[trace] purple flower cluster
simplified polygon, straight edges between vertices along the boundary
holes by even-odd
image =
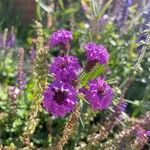
[[[50,45],[50,46],[54,47],[52,46],[60,45],[64,47],[66,47],[69,42],[73,39],[72,34],[70,31],[63,29],[61,29],[56,32],[52,33],[52,35],[50,37],[48,42]]]
[[[91,42],[89,42],[84,45],[85,52],[86,50],[86,55],[87,61],[91,61],[89,62],[95,61],[101,63],[99,64],[104,64],[108,63],[109,58],[109,54],[107,50],[104,46],[100,45],[95,44],[97,43]]]
[[[78,60],[75,56],[59,56],[55,58],[53,63],[50,65],[49,70],[50,73],[54,74],[56,80],[62,80],[62,81],[71,83],[72,81],[77,79],[77,74],[79,73],[80,67]]]
[[[100,77],[99,77],[88,82],[88,88],[81,88],[84,90],[78,90],[76,85],[73,83],[77,83],[74,81],[78,81],[78,75],[81,69],[80,65],[77,58],[74,56],[64,54],[66,55],[61,56],[57,56],[49,66],[49,73],[53,75],[54,79],[49,85],[47,89],[45,91],[43,95],[44,96],[43,101],[43,106],[47,111],[55,116],[63,116],[67,113],[73,111],[77,102],[77,96],[78,92],[82,92],[89,103],[94,110],[99,109],[104,109],[108,108],[111,104],[112,103],[113,93],[112,88],[108,85],[106,81]],[[109,54],[104,46],[95,44],[94,42],[90,42],[86,44],[85,43],[84,47],[88,63],[95,63],[105,64],[108,62],[109,58]],[[66,45],[72,38],[72,33],[63,29],[61,30],[57,30],[59,31],[53,33],[50,39],[50,43],[54,46],[60,44],[61,46],[63,45],[67,46]]]
[[[88,87],[86,94],[85,93],[86,97],[86,98],[89,102],[94,110],[99,109],[104,109],[108,108],[111,104],[112,103],[113,93],[112,89],[107,83],[107,82],[100,77],[97,78],[92,80],[88,82],[89,89]]]
[[[43,105],[46,110],[51,113],[55,116],[64,116],[65,114],[70,112],[74,110],[76,102],[77,102],[77,93],[75,88],[72,84],[73,81],[77,79],[77,75],[80,69],[80,66],[78,61],[76,57],[74,56],[59,56],[55,58],[53,63],[49,66],[49,72],[53,74],[51,75],[54,75],[55,79],[49,86],[44,95]]]
[[[76,89],[75,91],[74,87],[67,83],[65,83],[61,81],[53,81],[48,87],[46,91],[44,92],[44,96],[43,105],[48,112],[53,114],[55,116],[63,116],[67,113],[71,112],[75,107],[75,105],[77,101],[76,94]]]
[[[85,67],[85,70],[88,72],[92,70],[96,63],[103,64],[107,64],[109,59],[109,54],[107,50],[103,45],[99,45],[93,42],[89,42],[87,43],[82,47],[86,50],[85,51],[86,55],[87,63]]]

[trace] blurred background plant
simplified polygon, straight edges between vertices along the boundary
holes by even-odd
[[[131,149],[149,149],[148,138],[145,134],[150,128],[150,116],[148,112],[150,109],[150,46],[149,38],[150,30],[150,2],[147,0],[93,0],[60,0],[56,1],[52,0],[21,0],[23,1],[15,0],[0,0],[0,58],[1,56],[0,66],[0,144],[2,148],[10,148],[15,149],[19,148],[38,149],[38,148],[45,149],[52,146],[58,139],[62,135],[63,127],[69,116],[58,118],[51,115],[44,111],[41,112],[38,117],[38,124],[31,138],[31,142],[26,145],[22,142],[22,133],[30,111],[30,106],[34,98],[35,82],[35,65],[37,49],[36,45],[38,37],[34,23],[35,19],[41,22],[43,25],[42,29],[43,33],[42,37],[44,41],[42,46],[47,49],[46,43],[48,38],[52,32],[58,29],[63,28],[70,29],[73,33],[73,40],[71,43],[71,53],[78,57],[82,66],[85,66],[85,60],[84,51],[82,45],[89,41],[93,41],[106,46],[110,54],[110,60],[104,75],[107,75],[106,81],[113,87],[115,93],[114,104],[115,106],[122,97],[128,103],[126,113],[119,109],[121,112],[123,119],[118,121],[115,116],[118,111],[118,107],[114,106],[107,110],[99,112],[94,112],[90,109],[85,109],[86,106],[81,106],[80,113],[81,113],[79,121],[75,127],[73,134],[64,148],[69,150],[76,149],[106,149],[109,147],[116,149],[121,149],[122,144],[126,150]],[[50,47],[47,55],[49,64],[59,52],[59,47],[51,49]],[[133,147],[132,146],[140,143],[141,139],[145,139],[143,146]],[[136,135],[140,130],[143,136]],[[47,77],[48,82],[51,81],[51,77]],[[137,141],[129,140],[137,137]],[[116,119],[111,121],[111,117]],[[104,138],[100,139],[103,134]],[[120,136],[120,142],[118,140]]]

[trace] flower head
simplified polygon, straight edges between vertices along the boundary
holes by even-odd
[[[88,84],[89,88],[87,91],[86,95],[86,99],[88,100],[91,105],[93,109],[105,109],[109,107],[111,105],[113,96],[113,92],[111,87],[107,84],[105,80],[104,80],[100,77],[97,78],[90,81],[89,82]]]
[[[79,72],[80,68],[80,66],[78,60],[75,56],[59,56],[55,58],[53,63],[52,64],[51,66],[50,64],[49,71],[49,72],[54,74],[54,75],[57,80],[61,80],[65,82],[70,82],[74,80],[76,80],[78,72]]]
[[[107,50],[104,46],[100,45],[95,44],[97,43],[92,42],[88,42],[88,43],[84,45],[84,49],[86,50],[86,56],[88,61],[90,62],[95,61],[100,63],[101,64],[106,64],[108,62],[109,58],[109,54]]]
[[[50,84],[44,93],[43,106],[47,111],[55,116],[64,116],[65,114],[70,112],[74,110],[76,102],[77,102],[76,94],[76,90],[70,84],[64,83],[61,81],[57,81],[55,80]]]
[[[73,37],[72,38],[72,33],[69,31],[64,29],[60,29],[60,30],[55,31],[57,32],[52,33],[51,37],[49,39],[49,43],[51,46],[62,45],[63,47],[67,47],[65,46],[71,41]]]

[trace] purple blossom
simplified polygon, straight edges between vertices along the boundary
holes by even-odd
[[[16,43],[16,38],[15,33],[11,31],[12,32],[7,33],[6,31],[6,34],[4,34],[0,33],[0,48],[12,48]]]
[[[88,90],[84,87],[81,87],[79,90],[79,92],[85,95],[86,95],[87,91]]]
[[[30,58],[31,64],[34,64],[36,55],[36,51],[34,46],[32,46],[29,52],[30,54]]]
[[[122,115],[122,112],[125,112],[127,107],[127,102],[125,101],[124,100],[121,96],[121,98],[119,102],[115,107],[114,110],[115,110],[114,114],[116,118],[116,119],[120,121],[124,119]]]
[[[85,44],[84,47],[84,48],[86,52],[86,56],[88,61],[90,62],[95,61],[101,63],[99,64],[104,64],[108,63],[109,58],[109,54],[107,50],[104,46],[100,45],[97,45],[97,44],[93,42],[89,42]]]
[[[72,34],[71,32],[65,29],[59,29],[61,30],[57,30],[56,32],[53,32],[49,39],[48,44],[49,42],[50,46],[53,46],[60,45],[64,47],[66,47],[72,39],[73,39]]]
[[[12,100],[16,100],[16,99],[20,92],[20,89],[15,86],[9,86],[8,89],[8,95]]]
[[[88,82],[88,84],[89,88],[87,89],[86,96],[87,102],[88,100],[91,105],[93,109],[104,109],[108,108],[111,104],[112,103],[113,93],[112,89],[107,83],[107,82],[100,77],[97,78],[92,80]]]
[[[50,65],[49,70],[50,73],[54,74],[54,76],[56,79],[57,80],[61,80],[65,82],[72,82],[72,81],[77,79],[77,74],[79,73],[80,67],[78,60],[75,56],[59,56],[55,58],[53,63]]]
[[[70,84],[55,80],[50,84],[44,93],[43,106],[47,111],[55,116],[64,116],[65,114],[70,112],[74,110],[76,102],[77,102],[77,95],[76,91],[73,86],[70,85]]]
[[[145,132],[147,133],[146,134],[149,136],[150,136],[150,130]]]
[[[137,137],[142,139],[143,137],[147,136],[147,131],[143,128],[138,125],[135,126],[135,131],[137,135]]]
[[[116,105],[115,110],[115,111],[120,112],[125,112],[126,111],[127,103],[127,102],[121,99],[119,103]]]
[[[108,21],[108,16],[109,15],[105,14],[100,18],[99,22],[99,26],[100,30],[102,30]]]
[[[116,21],[119,28],[122,28],[124,26],[126,19],[127,21],[129,8],[132,3],[132,1],[130,0],[118,0],[120,1],[117,5],[116,3],[117,8],[119,8],[117,12],[116,10]]]
[[[14,33],[13,32],[9,32],[11,33],[8,33],[6,41],[6,47],[11,48],[15,45],[16,41],[16,37]]]
[[[81,10],[86,13],[89,9],[88,10],[88,6],[84,3],[82,4],[81,5]]]

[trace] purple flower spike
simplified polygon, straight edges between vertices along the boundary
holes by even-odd
[[[69,31],[64,29],[60,29],[60,30],[55,31],[57,32],[52,33],[51,37],[50,37],[48,42],[50,45],[50,46],[54,47],[52,46],[60,45],[64,47],[66,47],[73,38],[72,35],[73,34]]]
[[[109,107],[111,105],[113,96],[113,92],[111,87],[102,79],[100,78],[102,77],[97,77],[99,78],[94,79],[90,81],[89,80],[88,86],[89,84],[89,89],[87,91],[86,95],[86,99],[88,100],[91,105],[93,109],[105,109]]]
[[[4,47],[3,46],[3,42],[4,44],[3,39],[3,35],[4,34],[0,33],[0,48]]]
[[[77,79],[77,74],[79,73],[80,67],[78,60],[75,56],[59,56],[55,58],[53,63],[52,64],[49,68],[49,72],[53,74],[54,74],[54,75],[56,79],[57,80],[61,80],[65,82],[69,82],[71,83],[72,81]]]
[[[89,68],[86,70],[91,70],[93,67],[97,62],[101,64],[105,64],[108,63],[109,58],[109,54],[107,50],[104,46],[100,45],[95,44],[97,43],[92,42],[88,42],[88,43],[84,45],[84,48],[86,52],[87,62],[88,62],[86,68]],[[91,64],[93,65],[89,67],[89,64]]]
[[[64,116],[65,114],[70,112],[74,110],[77,101],[76,94],[77,94],[75,89],[70,84],[64,83],[61,81],[57,81],[55,80],[49,85],[47,89],[44,93],[43,106],[47,111],[55,116]]]
[[[7,36],[6,43],[6,47],[11,48],[16,44],[16,37],[14,33],[12,32],[10,32]]]
[[[127,107],[127,102],[121,99],[119,103],[116,105],[115,110],[115,111],[120,112],[125,112]]]
[[[150,130],[145,132],[147,133],[146,134],[149,136],[150,136]]]

